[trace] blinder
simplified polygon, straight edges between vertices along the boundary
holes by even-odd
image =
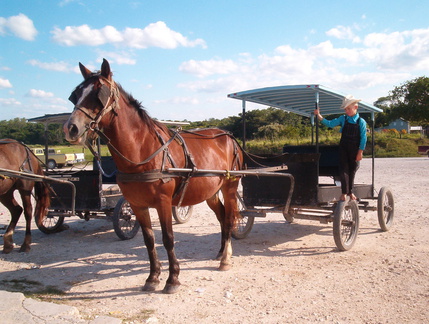
[[[77,98],[76,91],[73,91],[69,97],[68,100],[72,102],[75,106],[77,102]]]
[[[100,89],[98,93],[98,98],[104,107],[106,106],[110,97],[111,93],[110,88],[106,85],[103,84]]]
[[[104,107],[106,106],[110,97],[110,88],[106,85],[103,84],[99,90],[98,94],[98,98]],[[72,92],[68,99],[70,101],[75,105],[76,105],[78,100],[76,92],[76,90]]]

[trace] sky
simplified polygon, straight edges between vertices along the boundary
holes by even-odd
[[[67,99],[75,87],[83,81],[78,66],[79,61],[91,70],[99,70],[104,57],[109,61],[116,82],[143,104],[150,116],[161,120],[198,121],[236,116],[241,113],[241,102],[227,97],[229,93],[274,86],[302,84],[320,84],[345,94],[351,94],[371,104],[405,82],[428,74],[429,66],[429,1],[413,0],[307,1],[271,0],[90,0],[0,0],[0,120],[27,118],[72,111],[73,105]],[[249,109],[263,109],[265,106],[249,105]]]

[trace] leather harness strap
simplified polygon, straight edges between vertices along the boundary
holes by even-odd
[[[120,109],[119,103],[120,93],[118,86],[112,81],[100,78],[103,87],[105,87],[104,81],[108,83],[110,87],[110,95],[106,100],[103,108],[94,116],[84,107],[79,107],[75,106],[75,110],[79,110],[87,116],[91,121],[87,126],[87,130],[91,130],[107,143],[108,147],[121,158],[126,161],[137,166],[146,164],[157,156],[161,151],[163,154],[161,169],[147,171],[140,173],[129,173],[117,172],[116,177],[118,182],[152,182],[160,180],[164,182],[172,181],[172,177],[182,177],[184,181],[181,181],[174,194],[173,198],[181,194],[178,206],[182,205],[181,204],[191,177],[194,177],[197,169],[193,158],[183,138],[180,134],[181,128],[172,131],[172,135],[166,142],[163,138],[157,131],[156,134],[161,144],[159,148],[147,158],[140,162],[133,161],[124,156],[111,142],[109,138],[100,130],[98,125],[102,118],[109,112],[113,110]],[[187,174],[179,173],[171,173],[166,171],[167,159],[175,169],[177,166],[169,151],[169,145],[175,140],[179,141],[180,145],[182,146],[185,158],[185,167],[193,170]],[[212,135],[206,135],[189,131],[182,131],[184,132],[207,138],[213,139],[220,136],[231,136],[231,134],[226,132]],[[87,139],[87,145],[99,164],[101,172],[104,173],[101,166],[101,157],[94,149],[91,142]],[[237,162],[238,151],[236,142],[235,149],[234,168],[237,168]],[[199,173],[198,176],[204,176]]]

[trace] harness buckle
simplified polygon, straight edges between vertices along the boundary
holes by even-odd
[[[97,131],[98,129],[98,125],[96,121],[95,120],[91,120],[93,121],[90,121],[88,125],[88,129],[92,131]]]

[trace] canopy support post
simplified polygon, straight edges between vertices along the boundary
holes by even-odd
[[[374,188],[375,181],[375,177],[374,173],[375,167],[375,147],[374,149],[375,141],[374,127],[375,123],[375,116],[374,112],[371,112],[371,136],[372,142],[371,146],[372,164],[372,188],[373,186],[372,194],[372,198],[374,198],[374,194],[375,186]]]
[[[317,116],[314,115],[314,113],[312,113],[312,116],[314,120],[316,127],[316,152],[318,155],[319,151],[319,122]],[[319,109],[319,93],[318,89],[316,89],[315,96],[315,108],[316,110]],[[319,171],[320,163],[320,157],[317,161],[317,183],[319,186],[319,177],[320,169]]]
[[[246,150],[246,117],[246,101],[244,100],[242,100],[242,122],[243,130],[242,128],[243,134],[243,138],[242,136],[243,142],[243,149]]]

